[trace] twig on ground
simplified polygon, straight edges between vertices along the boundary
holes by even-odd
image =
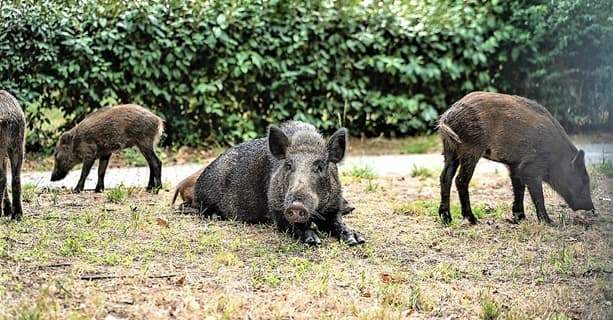
[[[87,281],[96,280],[112,279],[121,278],[135,278],[139,276],[137,275],[85,275],[78,277],[82,280],[89,280]],[[156,279],[157,278],[170,278],[178,276],[178,274],[163,274],[161,275],[156,275],[146,276],[146,278]]]
[[[22,244],[23,245],[28,244],[28,243],[16,240],[16,239],[11,238],[7,236],[3,237],[1,239],[11,242],[18,244]]]
[[[42,265],[38,266],[38,269],[51,268],[63,267],[72,266],[72,264],[70,263],[53,263],[55,264]]]

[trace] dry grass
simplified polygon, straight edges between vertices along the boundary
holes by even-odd
[[[435,178],[398,178],[346,179],[346,196],[359,208],[345,220],[366,236],[367,244],[351,248],[326,236],[320,248],[306,247],[266,225],[249,225],[233,221],[203,220],[197,217],[170,213],[169,193],[152,196],[140,190],[132,190],[121,197],[88,193],[76,195],[54,191],[36,190],[25,205],[26,216],[22,222],[0,221],[0,318],[45,319],[124,317],[153,319],[163,318],[273,319],[349,318],[358,319],[437,318],[529,319],[606,318],[611,316],[613,258],[611,252],[612,228],[612,178],[596,178],[595,202],[601,213],[597,218],[587,219],[580,213],[569,212],[551,192],[546,193],[551,217],[564,223],[554,228],[537,224],[531,206],[527,221],[517,226],[505,222],[511,200],[510,183],[502,176],[477,177],[473,186],[473,205],[482,222],[474,227],[460,221],[455,198],[454,225],[443,228],[436,215],[438,190]],[[90,279],[92,276],[110,276],[104,279]]]

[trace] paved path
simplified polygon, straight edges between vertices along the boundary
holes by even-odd
[[[426,154],[424,155],[400,155],[378,156],[350,156],[341,164],[341,170],[349,169],[355,166],[367,166],[371,168],[379,175],[408,175],[414,167],[427,167],[432,169],[441,170],[443,163],[443,156],[435,154]],[[148,183],[149,171],[148,167],[132,167],[130,168],[109,168],[106,175],[105,184],[107,188],[123,184],[125,186],[144,186]],[[50,172],[24,172],[22,177],[23,183],[30,183],[40,187],[64,187],[71,188],[75,186],[80,176],[80,170],[74,170],[64,179],[57,182],[50,182]],[[174,185],[202,167],[202,164],[188,164],[164,167],[162,173],[163,182]],[[479,164],[477,170],[484,172],[493,172],[497,170],[506,170],[502,165],[483,159]],[[97,168],[93,167],[86,182],[85,189],[93,189],[97,181]]]
[[[341,166],[341,170],[350,168],[354,166],[370,166],[379,176],[409,175],[413,167],[426,167],[439,171],[443,166],[443,157],[438,154],[423,154],[419,155],[350,156],[345,159]],[[122,184],[126,186],[146,186],[149,175],[149,170],[146,166],[136,168],[111,168],[107,171],[105,182],[107,188],[117,186]],[[66,178],[58,182],[50,182],[50,172],[24,172],[21,180],[25,183],[30,183],[40,187],[64,187],[73,188],[79,179],[80,171],[75,169]],[[603,158],[613,161],[613,143],[591,143],[578,146],[586,151],[586,158],[589,163],[600,162]],[[163,168],[162,177],[164,182],[174,185],[204,165],[198,164],[168,166]],[[476,169],[477,173],[507,172],[505,166],[485,159],[481,159]],[[85,189],[94,189],[97,178],[97,168],[93,168],[86,182]]]

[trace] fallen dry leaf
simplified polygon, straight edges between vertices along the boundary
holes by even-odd
[[[393,281],[393,277],[390,274],[386,273],[381,273],[381,279],[383,283],[389,283]]]
[[[167,228],[168,228],[169,224],[167,219],[159,217],[157,219],[157,223],[160,227]]]
[[[178,278],[175,283],[179,286],[183,286],[185,282],[185,276],[182,276]]]

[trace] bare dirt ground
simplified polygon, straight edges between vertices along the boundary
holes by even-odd
[[[438,196],[437,174],[424,174],[413,177],[378,177],[351,171],[343,175],[346,196],[358,209],[345,218],[350,226],[362,232],[368,242],[363,246],[349,247],[326,235],[320,248],[306,247],[268,225],[250,225],[232,221],[218,221],[174,213],[169,206],[170,191],[151,196],[141,189],[119,188],[108,190],[103,194],[70,194],[65,191],[29,189],[25,191],[25,218],[19,223],[0,218],[0,318],[37,319],[134,318],[139,319],[196,318],[227,319],[397,319],[401,318],[510,319],[611,319],[613,295],[613,176],[593,175],[594,199],[600,215],[570,212],[550,189],[546,195],[549,214],[559,225],[555,227],[539,225],[527,196],[527,221],[515,226],[505,221],[512,200],[510,183],[504,173],[475,176],[471,184],[473,209],[481,218],[478,226],[470,226],[460,220],[455,197],[454,225],[443,227],[436,216]]]

